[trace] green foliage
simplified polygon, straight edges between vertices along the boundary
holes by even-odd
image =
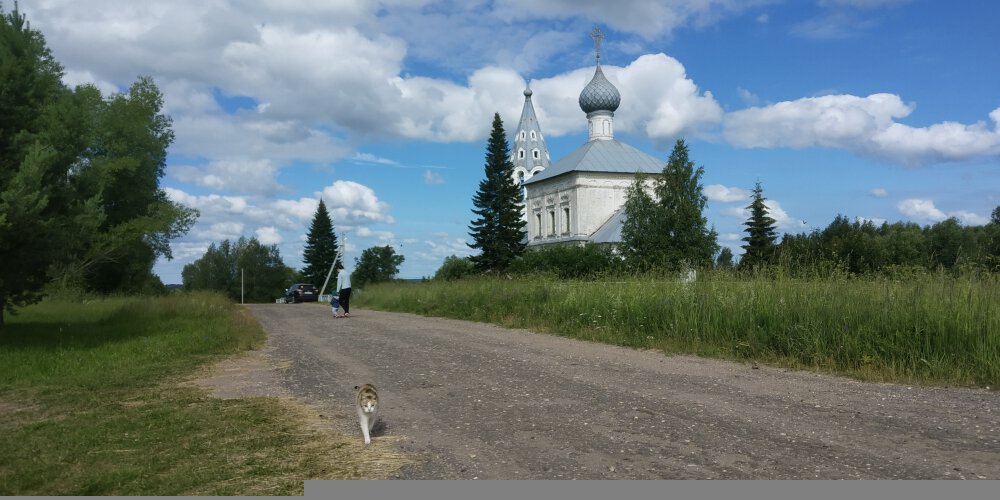
[[[627,193],[627,198],[624,208],[626,216],[622,231],[621,249],[627,264],[637,270],[659,269],[666,270],[677,270],[686,266],[695,267],[707,267],[711,265],[713,256],[717,250],[716,231],[708,228],[704,210],[707,203],[700,180],[705,170],[700,167],[696,169],[689,159],[688,148],[683,140],[678,139],[661,174],[653,182],[653,197],[646,193],[644,179],[639,175]]]
[[[179,293],[166,297],[121,298],[66,302],[50,300],[23,309],[0,338],[0,397],[5,409],[0,438],[0,496],[68,495],[219,496],[302,495],[303,479],[360,479],[371,472],[358,443],[310,424],[303,407],[279,398],[262,397],[219,399],[189,381],[204,374],[205,364],[261,346],[266,338],[258,322],[242,308],[217,293]]]
[[[750,205],[746,207],[750,212],[750,216],[745,223],[747,236],[741,240],[747,243],[741,247],[745,250],[740,262],[741,266],[752,268],[768,264],[772,261],[775,253],[777,236],[775,226],[776,220],[769,216],[769,212],[764,202],[763,190],[759,181],[755,185],[753,193],[753,199]]]
[[[390,245],[366,248],[356,262],[356,267],[351,276],[352,285],[359,288],[368,284],[393,280],[398,273],[399,267],[405,260],[402,255],[397,255]]]
[[[510,158],[509,146],[499,113],[495,113],[491,135],[487,147],[485,167],[485,179],[480,182],[478,190],[473,199],[474,206],[473,213],[477,216],[469,227],[473,242],[468,246],[481,250],[480,254],[473,256],[472,261],[480,272],[497,272],[506,269],[526,248],[524,227],[526,223],[521,216],[522,193],[519,187],[511,182],[514,166]]]
[[[734,256],[730,248],[723,246],[716,257],[715,264],[716,269],[730,269],[734,266],[733,260]]]
[[[315,284],[318,288],[322,286],[335,262],[342,263],[337,239],[331,218],[324,202],[320,200],[317,210],[310,225],[306,243],[303,253],[303,262],[306,266],[300,271],[303,281]],[[330,274],[331,282],[335,283],[336,274]]]
[[[547,245],[527,251],[511,266],[510,271],[522,275],[542,274],[552,275],[562,279],[582,279],[605,275],[618,269],[620,260],[612,254],[612,247],[604,245],[588,245],[582,246],[566,244],[562,245]]]
[[[955,273],[970,269],[1000,271],[1000,225],[992,222],[984,226],[963,226],[954,218],[923,227],[911,222],[882,223],[879,227],[869,221],[851,220],[839,214],[826,228],[807,234],[786,234],[777,248],[776,265],[794,273],[812,273],[820,269],[839,269],[854,275],[881,275],[894,276],[903,270],[906,275],[917,269],[927,272],[934,272],[940,269]]]
[[[72,242],[67,233],[74,229],[86,230],[93,225],[73,228],[72,185],[66,180],[70,165],[59,162],[70,146],[47,141],[46,133],[49,119],[55,113],[54,109],[65,104],[67,91],[61,83],[62,69],[52,57],[41,33],[30,29],[25,17],[16,9],[7,15],[0,7],[0,327],[3,323],[4,313],[13,311],[14,307],[39,301],[51,265],[68,261],[77,246],[62,247]]]
[[[688,283],[646,275],[613,280],[589,281],[538,279],[471,278],[455,282],[434,281],[418,284],[386,284],[366,290],[363,307],[487,322],[618,345],[734,359],[751,359],[790,367],[842,373],[868,380],[997,386],[1000,375],[1000,275],[964,275],[956,278],[945,273],[926,273],[903,280],[849,278],[845,276],[803,279],[783,275],[765,276],[732,271],[702,272],[697,281]]]
[[[445,258],[443,264],[436,272],[433,278],[435,280],[442,280],[447,281],[460,279],[475,273],[475,267],[471,260],[467,257],[458,257],[454,254]]]
[[[663,235],[654,230],[659,224],[659,216],[657,203],[647,191],[647,177],[638,172],[635,179],[626,192],[626,200],[622,208],[625,214],[621,232],[621,251],[626,263],[634,269],[647,269],[653,266],[653,262],[663,259],[660,255],[665,245]]]
[[[157,184],[163,174],[167,148],[173,138],[170,119],[160,113],[162,97],[151,78],[141,77],[127,92],[104,99],[94,86],[81,86],[71,90],[61,84],[62,68],[51,56],[41,32],[32,30],[16,6],[9,15],[0,10],[0,232],[0,327],[4,312],[39,300],[47,283],[55,279],[98,292],[126,291],[134,292],[162,286],[151,271],[157,257],[171,257],[168,241],[189,230],[197,213],[171,202]]]
[[[295,278],[294,270],[285,265],[280,255],[277,245],[264,246],[255,238],[242,237],[234,243],[225,240],[219,244],[211,244],[203,257],[185,266],[182,271],[183,286],[185,290],[210,290],[222,292],[232,300],[250,302],[270,302],[283,295],[283,291]]]
[[[158,184],[164,173],[167,150],[174,137],[169,117],[160,113],[163,103],[162,95],[150,77],[140,77],[125,93],[113,95],[97,106],[94,117],[97,132],[82,159],[77,182],[86,196],[100,196],[105,217],[94,244],[83,258],[85,264],[84,277],[89,288],[99,292],[136,291],[152,278],[152,268],[158,257],[172,258],[169,241],[187,232],[196,220],[197,212],[170,201]]]

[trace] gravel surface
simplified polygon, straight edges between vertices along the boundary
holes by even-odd
[[[477,323],[357,309],[351,318],[333,319],[328,307],[314,304],[247,305],[269,334],[267,356],[282,369],[274,382],[283,390],[351,423],[361,440],[353,409],[353,386],[368,382],[378,386],[381,416],[372,439],[391,438],[396,449],[417,459],[395,477],[409,479],[1000,479],[1000,395],[997,391],[864,383],[836,377],[647,351],[638,351]]]

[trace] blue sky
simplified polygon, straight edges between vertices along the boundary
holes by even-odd
[[[586,119],[576,100],[595,69],[591,28],[599,25],[606,35],[601,66],[623,96],[615,117],[616,137],[665,161],[676,138],[684,137],[696,164],[703,167],[708,217],[724,244],[739,254],[748,193],[759,178],[781,233],[825,228],[836,216],[929,224],[954,216],[967,225],[984,224],[1000,201],[1000,38],[1000,4],[985,1],[887,0],[691,0],[657,1],[543,0],[439,1],[422,0],[194,1],[164,2],[35,0],[20,3],[32,26],[43,32],[70,85],[93,83],[106,92],[124,91],[140,74],[155,77],[176,135],[162,184],[172,199],[202,211],[191,233],[171,243],[175,258],[154,268],[165,283],[179,283],[182,266],[200,257],[210,243],[249,235],[278,246],[287,264],[300,269],[304,237],[320,196],[330,208],[336,230],[345,236],[349,262],[370,246],[392,244],[405,259],[400,277],[432,276],[447,255],[467,255],[473,195],[482,177],[486,141],[494,112],[499,112],[510,135],[520,115],[525,84],[531,82],[534,106],[554,161],[586,142]],[[14,2],[0,0],[8,12]]]

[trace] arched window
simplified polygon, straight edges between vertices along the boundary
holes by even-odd
[[[542,217],[540,213],[536,213],[536,238],[540,238],[542,235]]]
[[[536,138],[536,134],[534,130],[533,129],[530,133],[530,136],[531,140],[535,140]]]
[[[540,157],[539,151],[538,149],[534,149],[533,152],[533,158],[535,159],[539,159]]]
[[[570,211],[569,207],[563,207],[564,225],[564,233],[570,233]]]
[[[525,131],[522,130],[520,133],[520,139],[523,140],[525,139]]]
[[[519,149],[518,152],[518,159],[523,159],[525,156],[525,152],[523,149]]]
[[[549,212],[550,224],[550,234],[555,236],[556,232],[556,214],[554,210]]]

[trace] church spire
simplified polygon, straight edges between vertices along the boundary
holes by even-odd
[[[520,120],[515,131],[512,154],[512,161],[515,165],[513,182],[519,185],[534,175],[542,171],[550,165],[550,156],[541,131],[533,106],[531,98],[533,94],[529,84],[524,91],[524,103]]]

